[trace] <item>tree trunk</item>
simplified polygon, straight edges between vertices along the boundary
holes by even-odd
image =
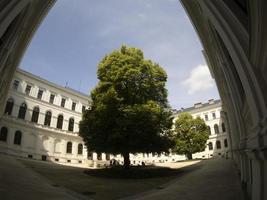
[[[186,156],[188,160],[192,160],[192,153],[187,153]]]
[[[129,169],[130,167],[130,160],[129,153],[127,152],[125,153],[123,153],[124,161],[124,167],[125,169]]]

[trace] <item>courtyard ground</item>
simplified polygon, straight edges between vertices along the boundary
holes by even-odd
[[[173,176],[156,178],[140,179],[113,179],[86,175],[83,168],[79,168],[60,165],[52,163],[23,159],[0,155],[1,162],[0,169],[0,185],[1,199],[5,200],[14,199],[25,199],[29,200],[34,199],[97,199],[125,199],[129,200],[136,199],[181,199],[185,200],[190,199],[206,200],[213,199],[219,200],[223,199],[232,200],[237,200],[241,199],[241,192],[239,180],[236,169],[234,167],[232,161],[223,159],[216,159],[198,162],[181,162],[171,164],[171,167],[176,169],[177,173]]]

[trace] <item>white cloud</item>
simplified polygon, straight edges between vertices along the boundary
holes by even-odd
[[[191,70],[189,77],[181,83],[188,89],[188,94],[192,95],[193,94],[200,92],[208,91],[209,90],[215,87],[215,83],[213,79],[211,77],[208,67],[205,65],[200,65]]]

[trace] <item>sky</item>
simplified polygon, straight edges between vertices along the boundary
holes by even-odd
[[[103,57],[108,54],[124,45],[139,48],[143,50],[145,58],[159,64],[164,68],[168,75],[167,87],[168,91],[168,100],[173,109],[177,109],[189,107],[198,102],[206,102],[210,99],[219,99],[216,85],[210,74],[204,58],[201,52],[203,48],[195,31],[179,0],[74,0],[58,0],[40,26],[33,38],[20,65],[20,68],[60,85],[67,86],[87,94],[97,85],[98,81],[96,74],[97,66]]]

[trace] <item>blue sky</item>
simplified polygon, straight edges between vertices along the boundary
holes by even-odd
[[[21,68],[55,83],[65,86],[67,81],[69,87],[80,91],[89,94],[90,90],[95,87],[98,81],[96,77],[97,66],[100,60],[107,54],[118,48],[123,44],[142,49],[146,58],[158,63],[167,71],[168,77],[167,88],[169,92],[169,101],[172,107],[177,109],[190,106],[197,102],[203,102],[212,98],[216,99],[219,98],[216,86],[210,75],[201,51],[202,47],[196,34],[183,8],[178,0],[78,0],[58,0],[45,19],[42,23],[34,37],[20,65]]]

